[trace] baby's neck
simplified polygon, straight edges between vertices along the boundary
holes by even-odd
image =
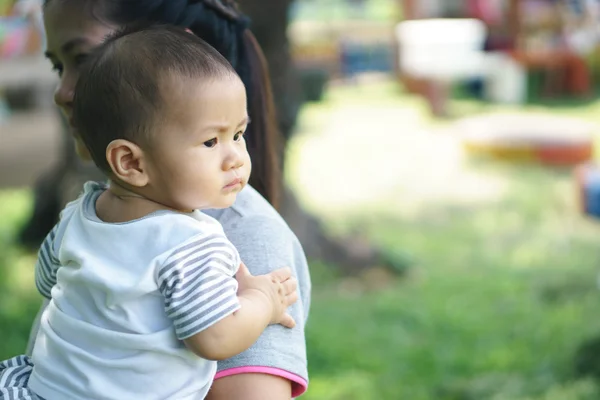
[[[110,187],[101,194],[97,199],[95,208],[98,218],[104,222],[111,223],[122,223],[142,218],[157,211],[166,210],[172,210],[172,209],[138,194],[118,184],[111,182]]]

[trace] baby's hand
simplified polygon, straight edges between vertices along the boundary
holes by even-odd
[[[236,276],[239,285],[238,294],[243,296],[244,292],[252,291],[256,291],[265,296],[267,303],[271,306],[272,314],[270,324],[280,324],[288,328],[293,328],[295,325],[295,321],[286,311],[288,307],[297,301],[297,281],[292,275],[290,268],[282,268],[265,275],[253,276],[242,262]]]

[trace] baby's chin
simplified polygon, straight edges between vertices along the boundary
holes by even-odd
[[[231,207],[235,202],[239,193],[239,191],[238,191],[234,193],[231,193],[214,202],[209,206],[203,207],[203,209],[223,209]]]
[[[231,200],[224,200],[214,204],[210,206],[204,207],[204,209],[223,209],[231,207],[235,202],[235,196],[234,198],[233,195]]]

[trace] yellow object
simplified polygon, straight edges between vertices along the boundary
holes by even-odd
[[[484,155],[506,160],[521,161],[532,161],[536,159],[536,153],[531,147],[504,147],[496,145],[489,145],[466,143],[464,145],[466,150],[471,153]]]

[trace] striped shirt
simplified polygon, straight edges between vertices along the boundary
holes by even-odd
[[[47,236],[40,248],[35,269],[35,281],[38,291],[45,297],[49,299],[51,298],[51,289],[56,283],[56,272],[60,265],[54,254],[53,247],[54,240],[59,226],[57,224]]]
[[[232,278],[232,274],[240,263],[238,254],[232,244],[225,239],[224,235],[214,234],[202,234],[194,237],[189,241],[175,249],[165,263],[158,271],[158,286],[165,299],[165,307],[166,313],[173,322],[178,339],[185,339],[207,328],[240,308],[236,294],[237,288],[237,282]]]

